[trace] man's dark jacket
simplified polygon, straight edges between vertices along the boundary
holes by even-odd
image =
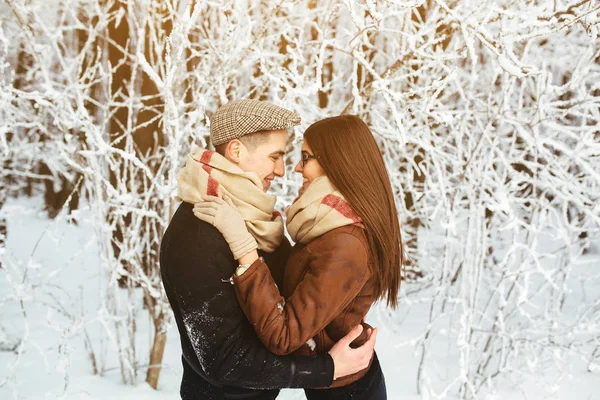
[[[183,202],[173,217],[162,239],[160,254],[160,265],[163,284],[174,314],[180,335],[184,362],[184,375],[181,388],[182,398],[231,398],[219,396],[223,393],[236,393],[245,399],[244,394],[261,394],[261,389],[319,387],[329,386],[333,380],[333,359],[327,354],[314,357],[298,356],[277,356],[269,352],[260,341],[240,307],[230,278],[238,265],[222,235],[216,228],[196,218],[193,214],[193,205]],[[285,238],[281,247],[272,254],[261,254],[270,266],[284,266],[290,245]],[[276,281],[281,278],[281,271],[277,270],[272,272]]]

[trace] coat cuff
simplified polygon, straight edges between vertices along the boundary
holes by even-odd
[[[234,281],[234,283],[238,283],[243,282],[246,280],[258,270],[261,264],[264,264],[264,259],[263,257],[259,257],[259,258],[255,260],[241,276],[237,276],[235,272],[235,270],[232,276]]]
[[[294,356],[295,372],[294,370],[290,387],[307,388],[321,388],[328,387],[333,383],[334,369],[334,361],[329,353],[315,356]]]

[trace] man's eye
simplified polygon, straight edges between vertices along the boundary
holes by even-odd
[[[271,156],[271,159],[274,161],[278,161],[280,158],[280,156]]]

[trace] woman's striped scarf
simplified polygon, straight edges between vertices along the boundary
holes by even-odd
[[[314,180],[286,211],[287,220],[286,224],[288,232],[294,241],[305,244],[322,235],[336,228],[348,225],[361,225],[362,219],[356,214],[340,192],[335,188],[325,175]]]

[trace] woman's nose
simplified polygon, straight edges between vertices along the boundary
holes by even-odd
[[[296,165],[294,170],[295,172],[302,173],[303,171],[303,169],[301,161],[299,161]]]

